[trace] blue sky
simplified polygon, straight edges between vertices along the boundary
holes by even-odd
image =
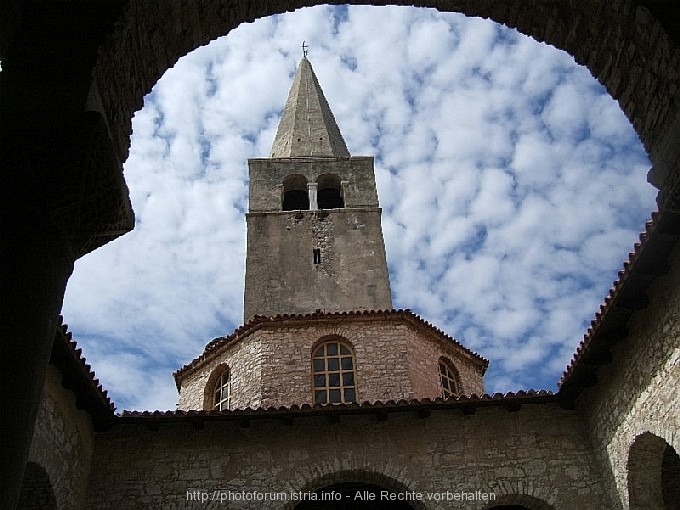
[[[230,333],[242,322],[247,196],[247,157],[267,157],[305,39],[310,59],[352,155],[374,155],[394,307],[410,308],[491,361],[485,380],[487,392],[540,388],[556,390],[556,384],[654,206],[655,191],[644,179],[650,165],[638,139],[617,104],[595,80],[567,54],[485,20],[415,8],[337,7],[321,6],[245,24],[183,58],[160,79],[133,120],[132,150],[124,168],[137,221],[135,230],[78,261],[66,293],[63,314],[87,358],[120,409],[173,409],[178,398],[171,373],[199,354],[210,339]]]

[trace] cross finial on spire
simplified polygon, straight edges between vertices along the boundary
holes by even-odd
[[[305,42],[304,39],[302,45],[303,57],[307,58],[308,47]]]
[[[303,56],[298,65],[270,153],[270,157],[281,158],[308,157],[324,157],[347,158],[351,157],[330,108],[308,59]],[[302,49],[307,50],[307,45],[304,41]]]

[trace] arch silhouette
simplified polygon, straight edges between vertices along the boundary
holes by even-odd
[[[680,77],[664,70],[669,57],[678,52],[677,41],[667,36],[662,22],[648,8],[629,1],[619,0],[619,8],[602,9],[598,2],[557,6],[551,3],[532,5],[516,0],[509,0],[504,7],[495,2],[483,3],[472,0],[460,0],[448,11],[486,18],[516,29],[521,33],[566,51],[579,63],[587,67],[615,98],[639,135],[655,166],[648,177],[658,188],[667,187],[666,194],[661,194],[658,201],[675,203],[680,197],[667,195],[676,191],[677,165],[664,142],[669,141],[678,112],[667,99],[677,94]],[[237,10],[229,0],[221,0],[211,3],[210,9],[197,10],[190,20],[170,3],[157,0],[127,10],[116,25],[114,32],[101,47],[94,73],[95,87],[101,99],[101,109],[108,122],[111,135],[120,160],[125,161],[129,150],[132,114],[143,106],[143,99],[163,73],[181,57],[196,48],[226,34],[241,23],[323,2],[304,3],[297,0],[274,4],[255,2]],[[393,1],[388,4],[422,7],[433,7],[427,1],[407,2]],[[369,1],[349,1],[353,5],[371,4]],[[160,44],[165,51],[148,51]]]
[[[363,469],[357,469],[355,470],[343,470],[324,474],[324,475],[308,480],[303,486],[294,490],[303,493],[312,493],[318,490],[346,484],[354,484],[367,486],[378,487],[393,493],[411,493],[415,491],[414,487],[409,487],[407,483],[398,480],[392,477],[376,471],[371,471]],[[414,510],[426,510],[426,506],[420,501],[408,501],[408,506]],[[304,507],[298,507],[298,502],[289,501],[285,508],[287,510],[312,510]]]
[[[460,0],[454,3],[457,10],[471,16],[487,17],[568,52],[587,67],[620,103],[625,113],[634,125],[655,165],[649,179],[663,191],[658,198],[662,209],[680,210],[680,167],[677,144],[671,144],[680,130],[678,98],[678,75],[671,76],[668,62],[677,62],[678,49],[677,28],[664,18],[661,5],[648,1],[649,8],[642,6],[639,0],[584,2],[573,5],[551,2],[531,4],[517,0],[482,3],[475,0]],[[190,15],[178,4],[157,0],[142,4],[121,5],[125,13],[101,24],[105,39],[98,52],[91,85],[92,107],[103,114],[106,124],[101,132],[110,137],[119,164],[127,158],[132,113],[141,107],[143,97],[162,74],[181,56],[245,21],[303,6],[300,0],[273,4],[262,2],[239,4],[225,0],[213,2]],[[48,290],[42,290],[51,302],[59,302],[70,271],[69,262],[57,261],[56,255],[53,264],[45,273],[56,281]],[[4,52],[22,24],[18,19],[11,19],[10,30],[2,34],[0,46]],[[53,318],[58,312],[58,307],[40,303],[35,316]],[[40,377],[30,375],[15,386],[28,388],[26,395],[39,386]],[[52,339],[43,332],[34,342],[41,354],[48,353],[47,343]],[[9,463],[8,473],[15,472],[10,483],[13,487],[24,461]],[[76,86],[86,90],[91,75],[88,68]],[[66,94],[75,104],[82,105],[73,85]],[[19,440],[24,460],[29,444],[14,432],[12,437]],[[93,215],[101,219],[114,208],[109,204]],[[408,3],[426,7],[435,3],[418,1]],[[90,191],[85,183],[79,190],[84,195]],[[26,329],[11,323],[11,331]],[[59,245],[58,252],[66,257],[66,249]],[[38,402],[28,399],[34,412]],[[35,56],[38,52],[32,47],[27,56]],[[30,210],[34,203],[27,202],[28,206],[18,211]],[[29,270],[39,265],[32,258]],[[41,289],[45,288],[44,280],[40,279]],[[20,258],[26,252],[17,250]],[[42,364],[36,371],[45,370]]]

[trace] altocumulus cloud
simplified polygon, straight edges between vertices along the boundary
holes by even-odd
[[[626,118],[604,89],[566,54],[487,21],[422,9],[322,6],[255,21],[185,56],[159,80],[134,118],[131,153],[124,169],[137,219],[135,230],[79,261],[68,286],[63,313],[80,344],[120,409],[173,409],[177,398],[171,372],[200,353],[210,338],[231,332],[242,320],[248,158],[268,155],[304,39],[310,47],[309,55],[352,154],[374,155],[394,304],[412,309],[491,360],[486,382],[488,392],[536,388],[553,388],[654,205],[654,190],[644,182],[649,163]]]

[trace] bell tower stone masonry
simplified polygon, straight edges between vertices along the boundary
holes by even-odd
[[[246,321],[257,315],[302,314],[318,311],[328,312],[362,310],[392,309],[391,296],[372,157],[352,157],[349,152],[310,63],[305,55],[299,64],[269,157],[249,159],[250,199],[247,220],[247,246],[244,315]]]

